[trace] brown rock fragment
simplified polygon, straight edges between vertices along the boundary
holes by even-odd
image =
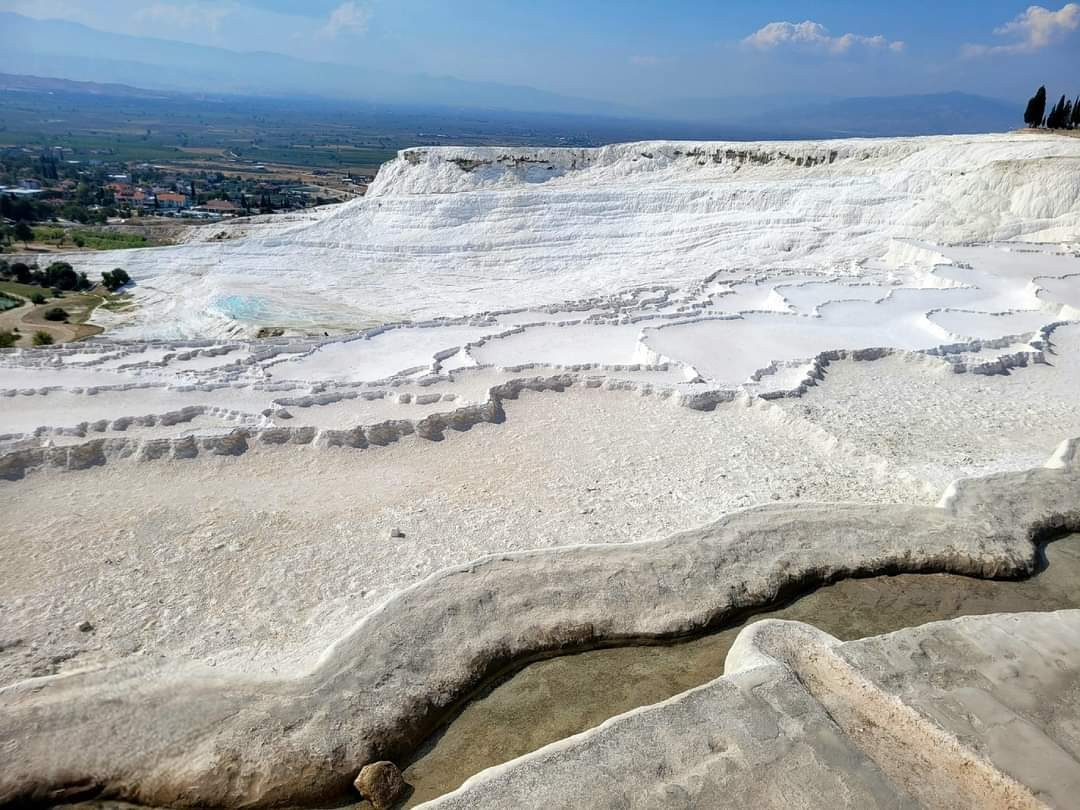
[[[376,810],[390,810],[402,796],[406,787],[402,774],[396,765],[389,761],[379,761],[367,765],[362,768],[354,784],[359,793],[371,803]]]

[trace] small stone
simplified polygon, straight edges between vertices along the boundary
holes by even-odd
[[[390,532],[390,537],[396,539],[405,538],[405,533],[401,530],[397,528],[393,528]]]
[[[84,621],[77,625],[77,630],[81,632],[89,632],[94,629],[94,625],[88,620],[84,620]]]
[[[366,798],[376,810],[389,810],[404,794],[406,787],[402,774],[396,765],[389,761],[379,761],[367,765],[362,768],[354,783],[355,787],[362,797]]]

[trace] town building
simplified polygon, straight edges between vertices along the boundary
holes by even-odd
[[[217,199],[213,199],[192,209],[194,212],[207,214],[215,216],[235,216],[242,213],[242,209],[230,201]]]
[[[171,211],[183,210],[189,207],[189,199],[186,195],[172,192],[156,192],[157,207],[162,210]]]

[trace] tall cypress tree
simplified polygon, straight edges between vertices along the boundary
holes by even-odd
[[[1066,97],[1063,95],[1047,117],[1047,127],[1050,129],[1060,129],[1065,125],[1063,120],[1065,111]]]
[[[1078,96],[1073,105],[1072,117],[1070,123],[1073,128],[1080,127],[1080,96]]]
[[[1046,91],[1045,86],[1040,86],[1036,93],[1029,101],[1024,116],[1024,123],[1033,128],[1038,127],[1043,120],[1044,116],[1046,101]]]

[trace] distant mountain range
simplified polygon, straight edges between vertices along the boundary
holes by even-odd
[[[1022,126],[1023,105],[958,91],[934,94],[843,98],[797,94],[779,94],[750,97],[730,97],[668,100],[661,108],[668,116],[681,120],[736,123],[749,129],[774,133],[778,137],[829,137],[952,134],[1006,131]]]
[[[552,113],[653,122],[660,130],[664,121],[724,132],[723,137],[786,138],[938,134],[1006,131],[1022,125],[1022,107],[1000,100],[956,92],[927,95],[849,98],[811,97],[793,94],[738,98],[668,99],[646,102],[638,109],[548,92],[537,88],[423,75],[410,75],[306,61],[279,54],[263,52],[246,53],[167,40],[108,33],[67,21],[34,19],[10,12],[0,12],[0,72],[8,73],[0,88],[54,91],[62,86],[48,83],[69,80],[63,91],[119,96],[141,96],[173,92],[273,96],[303,96],[385,104],[485,109],[529,113]]]
[[[751,126],[764,127],[771,123],[778,132],[819,132],[839,136],[853,136],[918,135],[1007,131],[1023,126],[1023,107],[992,98],[956,92],[942,94],[845,98],[793,106],[756,115],[742,122]]]
[[[13,74],[46,76],[103,83],[116,83],[169,91],[228,93],[246,95],[303,95],[384,103],[450,105],[534,112],[540,111],[585,114],[615,114],[622,111],[617,106],[603,102],[564,96],[530,87],[415,74],[407,75],[335,64],[311,62],[276,53],[240,52],[167,40],[110,33],[68,21],[40,20],[9,12],[0,12],[0,71]]]
[[[17,75],[0,73],[0,91],[38,93],[68,93],[105,96],[117,98],[125,97],[136,98],[167,98],[176,94],[114,83],[103,83],[26,75]]]

